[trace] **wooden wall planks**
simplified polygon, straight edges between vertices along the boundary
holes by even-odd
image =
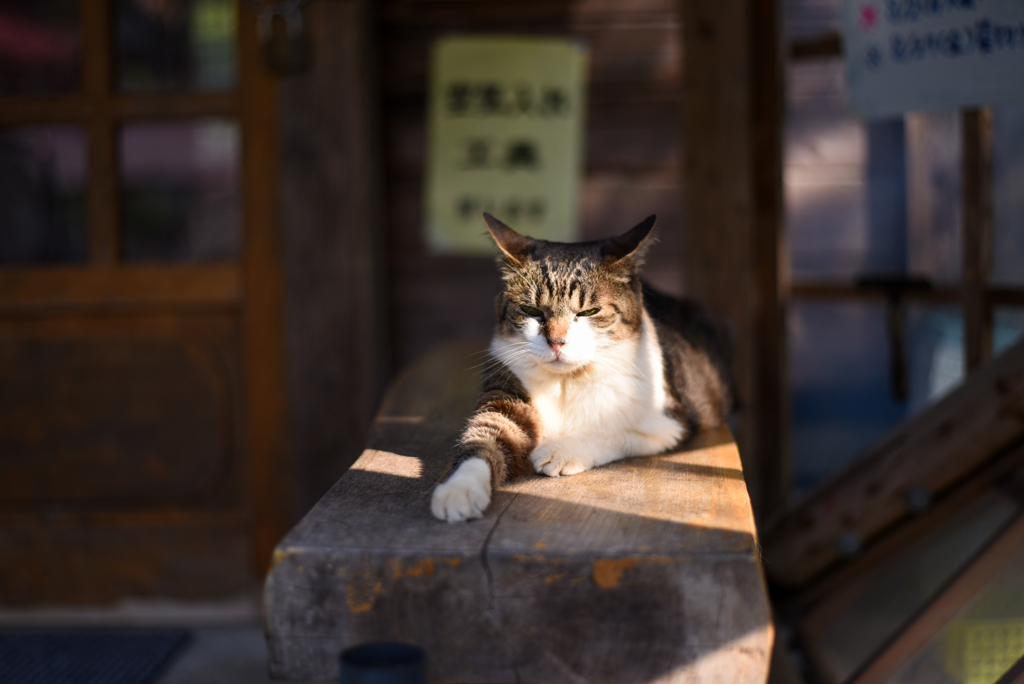
[[[441,341],[467,335],[489,335],[494,321],[492,302],[500,281],[490,259],[430,256],[422,238],[425,146],[425,109],[430,46],[437,37],[454,32],[519,33],[571,36],[585,41],[590,49],[590,71],[581,220],[584,240],[622,233],[652,213],[658,214],[661,247],[653,252],[644,275],[658,288],[677,293],[681,292],[679,180],[680,156],[680,33],[676,5],[670,0],[588,0],[510,3],[481,0],[414,2],[407,0],[390,0],[380,5],[378,17],[381,43],[387,246],[387,258],[391,287],[395,366],[401,366]]]

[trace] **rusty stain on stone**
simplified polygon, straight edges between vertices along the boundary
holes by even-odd
[[[544,576],[544,581],[546,584],[550,584],[564,578],[568,576],[568,573],[557,573]]]
[[[292,553],[288,550],[284,549],[278,547],[274,549],[272,561],[272,565],[276,565],[282,562],[289,557]]]
[[[408,567],[405,572],[408,577],[418,577],[424,574],[435,574],[435,568],[434,559],[428,557],[419,562],[418,564]]]
[[[542,539],[538,541],[533,545],[533,549],[541,550],[545,548],[546,546],[546,540]]]
[[[622,558],[618,559],[603,559],[595,561],[593,567],[593,579],[596,584],[604,589],[610,589],[615,587],[618,583],[624,571],[635,566],[639,561],[635,558]]]
[[[517,562],[524,563],[533,561],[534,562],[546,562],[552,564],[556,564],[560,561],[556,559],[551,559],[539,554],[530,555],[522,554],[516,554],[514,557]]]
[[[383,587],[381,583],[377,581],[369,592],[360,592],[355,586],[350,584],[347,589],[347,601],[349,609],[353,613],[363,613],[371,610],[377,596],[383,593]]]

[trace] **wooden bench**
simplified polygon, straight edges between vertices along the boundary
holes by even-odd
[[[686,451],[663,456],[629,459],[571,477],[527,477],[499,489],[484,519],[453,525],[436,520],[429,511],[430,493],[447,468],[450,447],[473,404],[480,376],[470,368],[483,361],[480,342],[449,345],[421,359],[394,383],[383,402],[370,443],[356,463],[277,547],[265,588],[265,617],[272,675],[290,679],[334,679],[340,650],[358,643],[391,639],[417,644],[427,651],[433,682],[608,682],[766,682],[773,632],[752,514],[736,447],[726,427],[700,436]]]

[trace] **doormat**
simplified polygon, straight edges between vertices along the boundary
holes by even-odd
[[[29,630],[0,630],[0,684],[149,684],[162,673],[173,657],[189,639],[189,631],[180,629],[143,630],[111,629],[33,629]]]

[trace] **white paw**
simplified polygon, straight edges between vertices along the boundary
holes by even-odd
[[[490,502],[491,491],[490,468],[482,458],[471,458],[461,464],[449,479],[435,488],[432,497],[431,509],[436,518],[450,522],[455,522],[482,517]]]
[[[595,464],[593,453],[584,441],[572,439],[552,439],[543,442],[535,448],[530,457],[536,472],[553,477],[576,474],[593,468]]]

